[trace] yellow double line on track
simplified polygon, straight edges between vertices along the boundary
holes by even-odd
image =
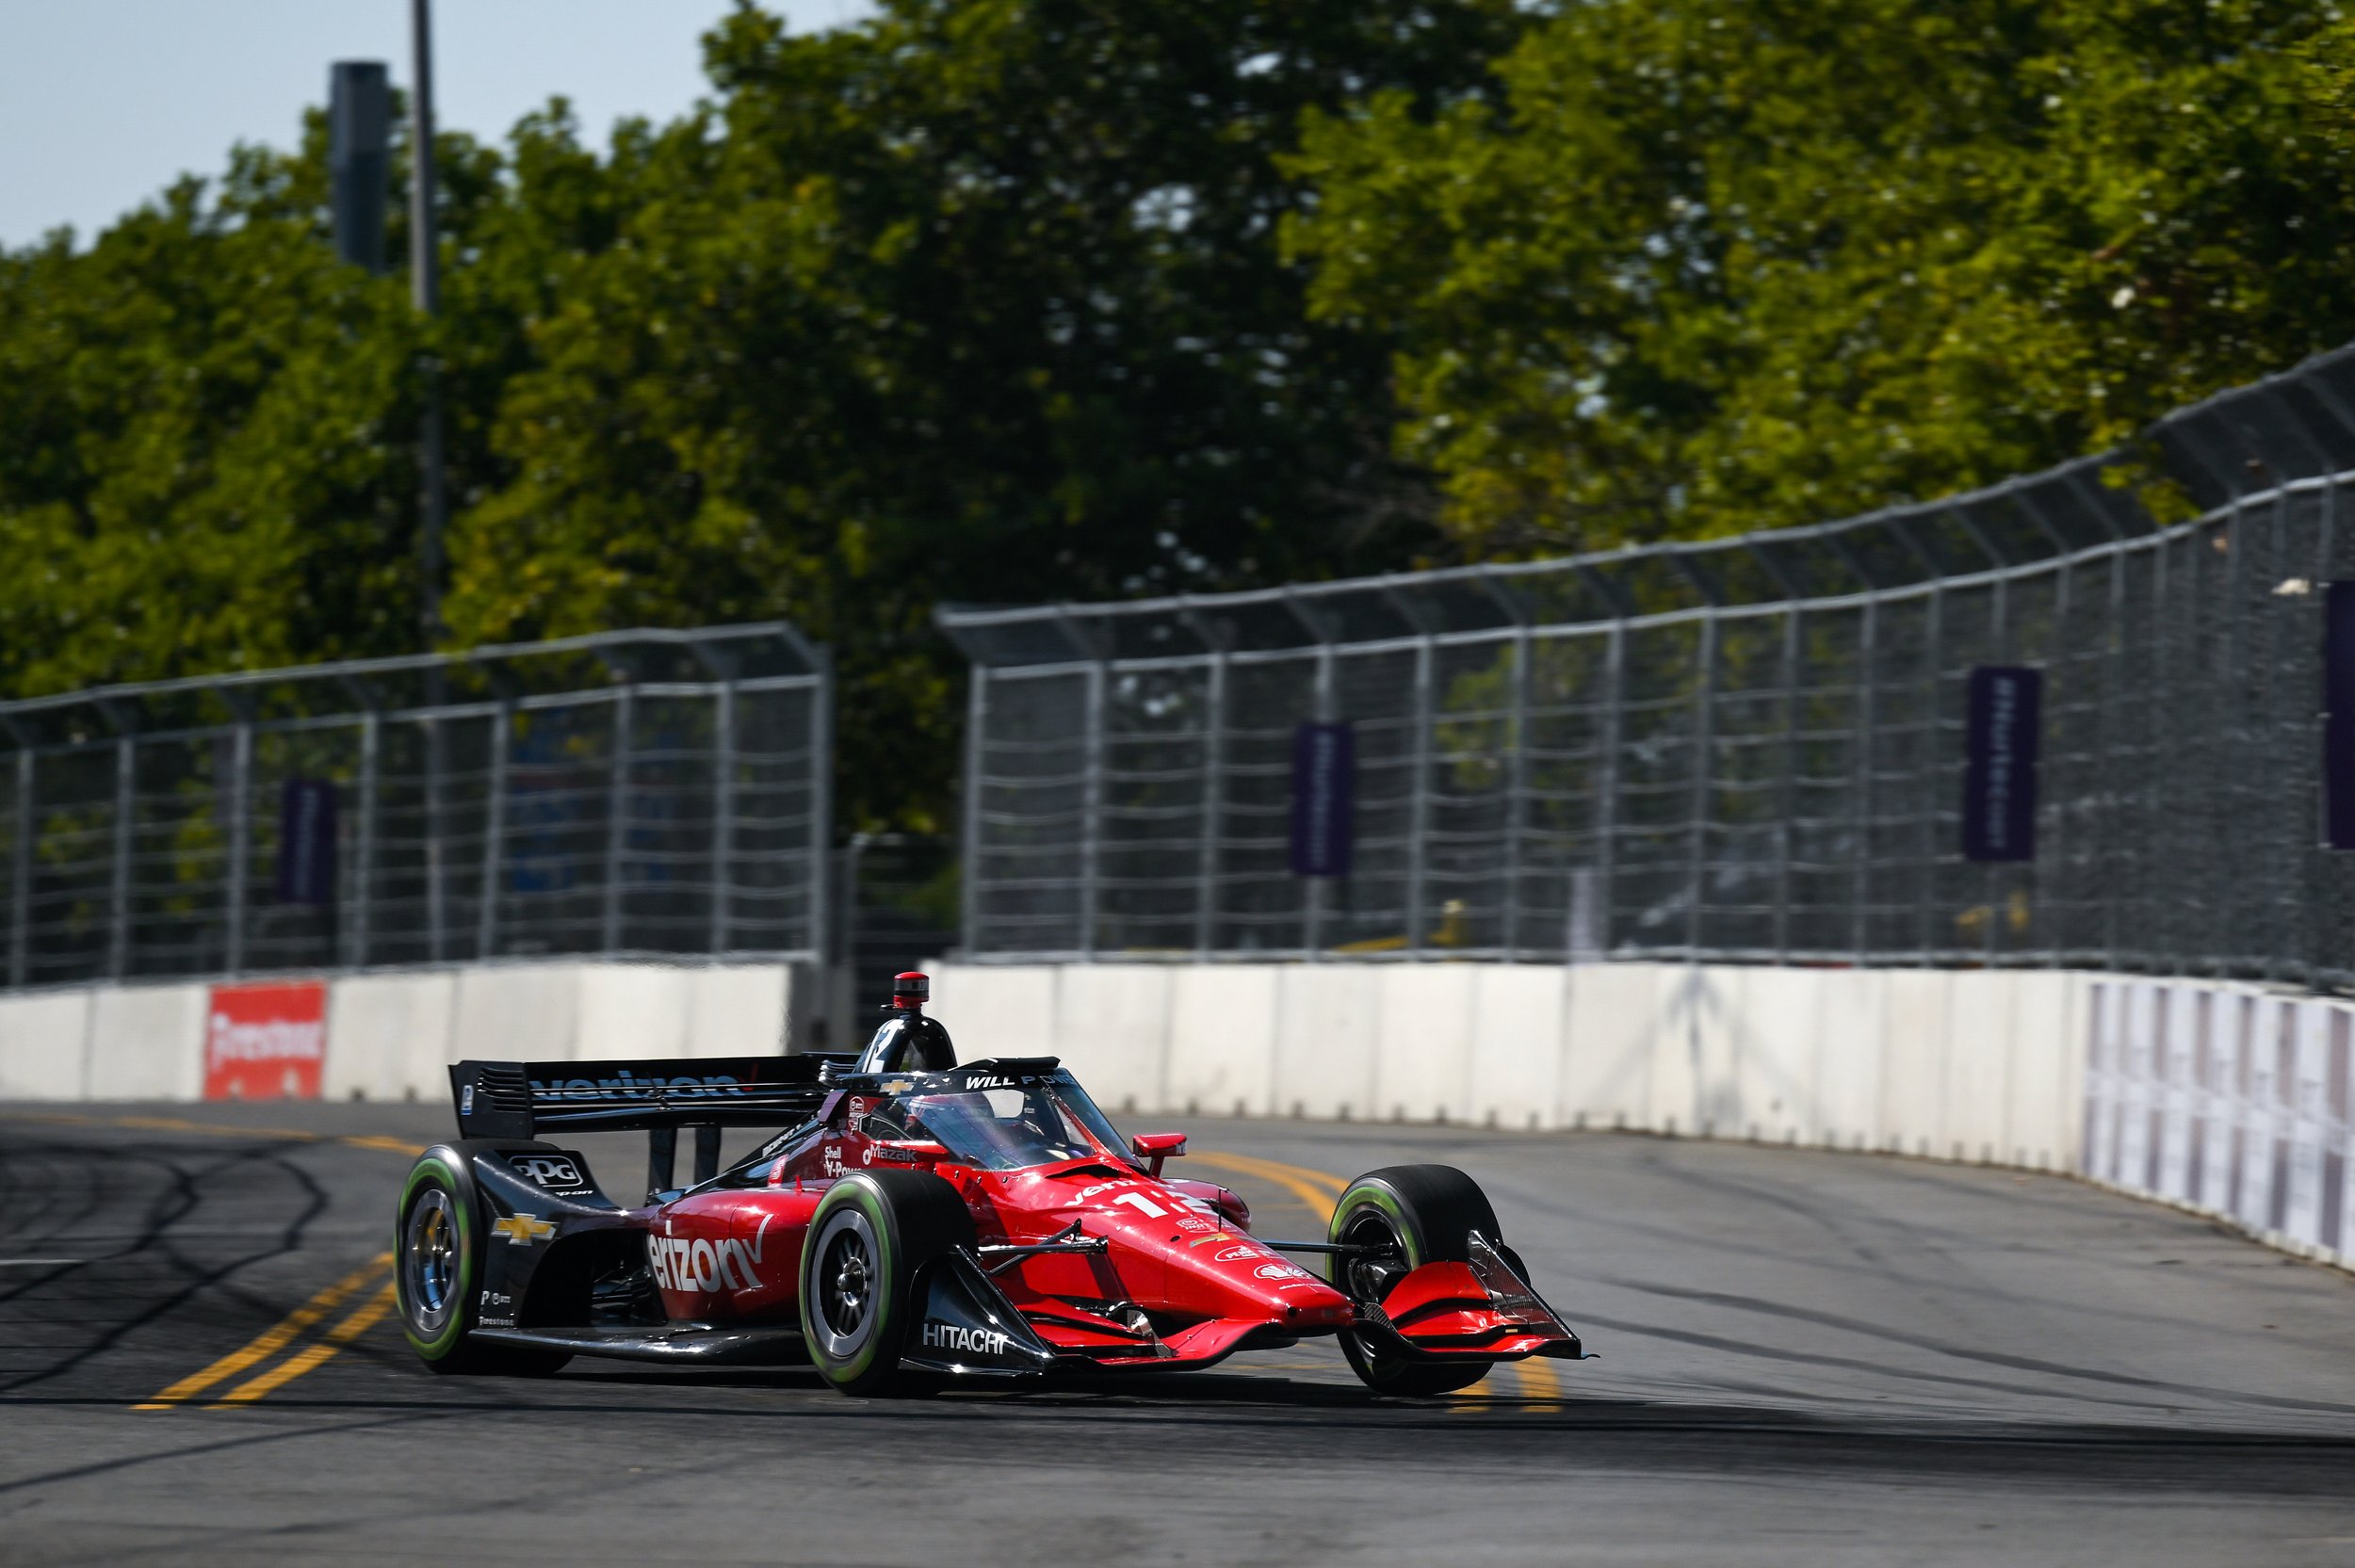
[[[1347,1184],[1327,1172],[1263,1158],[1225,1153],[1211,1153],[1192,1156],[1200,1164],[1226,1172],[1258,1177],[1282,1187],[1321,1223],[1329,1216]],[[1532,1404],[1529,1409],[1559,1411],[1563,1389],[1552,1365],[1539,1357],[1506,1364],[1520,1384],[1523,1399],[1551,1402]],[[1462,1391],[1455,1398],[1466,1401],[1497,1398],[1492,1374]]]
[[[208,1390],[280,1354],[355,1294],[366,1290],[360,1305],[317,1340],[303,1347],[279,1365],[237,1383],[210,1401],[212,1408],[232,1408],[252,1403],[325,1363],[383,1318],[394,1308],[395,1286],[387,1275],[393,1257],[388,1251],[319,1292],[240,1349],[159,1391],[150,1400],[132,1407],[138,1410],[165,1410],[192,1402]]]

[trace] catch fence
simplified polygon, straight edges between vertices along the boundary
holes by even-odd
[[[1805,528],[1535,562],[1122,604],[944,609],[939,622],[972,659],[963,881],[965,946],[974,957],[1625,957],[1889,963],[2080,964],[2346,984],[2355,978],[2355,874],[2322,844],[2322,587],[2355,573],[2355,530],[2340,525],[2355,478],[2355,349],[2177,412],[2131,446],[1963,496]],[[2040,667],[2044,693],[2035,858],[2015,864],[1966,860],[1961,841],[1967,689],[1974,667]],[[1348,876],[1294,875],[1294,747],[1301,723],[1347,723],[1356,751]]]
[[[831,754],[831,676],[825,653],[783,622],[683,631],[629,631],[549,642],[128,686],[0,703],[0,948],[9,987],[593,954],[812,957],[823,947]]]

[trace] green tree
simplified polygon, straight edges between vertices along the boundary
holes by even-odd
[[[461,521],[452,623],[466,639],[559,634],[609,624],[788,615],[836,647],[844,681],[843,800],[861,822],[936,820],[956,770],[955,661],[928,624],[933,605],[1210,589],[1404,564],[1433,543],[1424,481],[1389,455],[1388,344],[1354,328],[1307,320],[1305,270],[1279,255],[1275,230],[1302,195],[1282,168],[1304,109],[1381,89],[1433,108],[1485,85],[1486,62],[1520,24],[1501,0],[1264,5],[1244,0],[895,0],[873,24],[831,35],[788,38],[771,17],[739,8],[708,40],[716,103],[680,124],[625,139],[607,168],[615,242],[567,266],[550,311],[529,326],[538,362],[506,388],[493,445],[516,477]]]
[[[1468,552],[1510,555],[1809,522],[1986,483],[2118,441],[2167,410],[2355,336],[2355,299],[2339,278],[2355,229],[2355,166],[2342,94],[2348,37],[2331,6],[2307,0],[2228,0],[2194,7],[2142,0],[1592,0],[1558,8],[1498,63],[1504,105],[1469,98],[1433,116],[1397,93],[1374,93],[1344,115],[1315,115],[1292,171],[1317,186],[1318,202],[1290,220],[1292,252],[1316,266],[1315,315],[1398,339],[1399,452],[1441,475],[1450,530]]]

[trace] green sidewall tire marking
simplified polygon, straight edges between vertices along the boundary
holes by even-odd
[[[898,1294],[893,1246],[888,1220],[879,1193],[863,1182],[844,1181],[829,1191],[814,1216],[810,1234],[816,1235],[840,1207],[855,1205],[867,1219],[876,1245],[876,1322],[866,1345],[856,1356],[841,1366],[838,1382],[857,1380],[871,1368],[898,1315]],[[804,1289],[804,1341],[814,1347],[818,1344],[816,1308],[809,1290]],[[822,1267],[822,1255],[813,1261]]]
[[[416,1164],[402,1190],[397,1215],[395,1278],[401,1303],[404,1334],[420,1357],[435,1362],[454,1352],[464,1336],[468,1302],[472,1300],[475,1219],[463,1178],[446,1160],[430,1156]],[[457,1289],[450,1317],[441,1334],[429,1341],[415,1333],[402,1251],[407,1245],[407,1230],[412,1202],[419,1188],[438,1176],[450,1196],[458,1234],[459,1264]]]
[[[1328,1232],[1328,1241],[1339,1242],[1346,1230],[1354,1210],[1366,1206],[1376,1207],[1384,1213],[1405,1249],[1409,1269],[1422,1266],[1422,1241],[1415,1227],[1410,1223],[1395,1197],[1386,1187],[1371,1184],[1359,1184],[1346,1189],[1337,1205]],[[1341,1261],[1337,1257],[1332,1264],[1337,1278]]]

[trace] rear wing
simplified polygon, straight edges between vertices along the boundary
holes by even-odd
[[[550,1132],[645,1130],[649,1136],[648,1203],[672,1187],[678,1127],[696,1128],[693,1181],[699,1184],[716,1174],[723,1126],[776,1126],[793,1123],[820,1111],[830,1090],[827,1079],[854,1066],[855,1057],[804,1053],[797,1056],[554,1062],[460,1061],[448,1069],[462,1138],[526,1140]]]
[[[825,1099],[825,1071],[848,1068],[853,1058],[810,1054],[797,1056],[551,1062],[460,1061],[448,1069],[462,1137],[527,1140],[549,1131],[675,1128],[684,1125],[736,1126],[782,1124],[816,1112]]]

